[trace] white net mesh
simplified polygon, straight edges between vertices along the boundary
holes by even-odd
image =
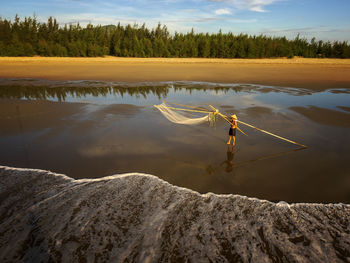
[[[170,121],[174,123],[180,124],[191,125],[195,125],[209,121],[209,114],[204,113],[202,114],[206,114],[204,117],[196,118],[188,118],[172,109],[167,105],[163,102],[163,103],[159,105],[155,105],[156,108]]]

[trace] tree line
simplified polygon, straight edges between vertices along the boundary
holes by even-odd
[[[75,24],[60,26],[56,19],[50,17],[46,23],[39,23],[35,17],[26,17],[22,20],[16,15],[14,21],[0,18],[0,56],[32,56],[87,57],[105,56],[106,55],[122,57],[178,57],[182,58],[189,57],[214,58],[251,58],[292,57],[297,56],[311,58],[323,57],[332,58],[350,58],[350,45],[345,41],[338,41],[330,42],[318,41],[314,38],[310,41],[298,36],[291,41],[285,37],[272,37],[263,35],[251,36],[244,34],[235,35],[231,32],[227,33],[218,32],[213,34],[196,33],[192,31],[185,34],[181,33],[170,34],[166,26],[160,24],[155,28],[149,29],[144,25],[119,25],[97,26],[89,24],[85,27]]]

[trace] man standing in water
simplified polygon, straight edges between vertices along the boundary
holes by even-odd
[[[231,139],[231,137],[233,141],[232,143],[233,147],[235,144],[235,140],[237,124],[236,119],[237,121],[237,117],[235,114],[231,116],[231,125],[229,131],[229,139],[227,143],[229,145],[230,145]]]

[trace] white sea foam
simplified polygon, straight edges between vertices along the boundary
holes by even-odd
[[[290,204],[283,202],[276,203],[237,195],[218,195],[210,193],[202,195],[191,190],[174,186],[152,175],[133,173],[111,176],[98,179],[75,180],[66,176],[41,170],[13,168],[0,166],[0,262],[38,262],[42,261],[85,262],[181,262],[330,262],[345,262],[350,260],[350,204]]]

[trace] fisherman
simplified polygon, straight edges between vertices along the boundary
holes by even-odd
[[[235,144],[235,140],[237,124],[236,119],[237,121],[237,117],[235,114],[231,116],[231,125],[229,131],[229,139],[227,143],[229,145],[230,145],[231,139],[231,137],[233,141],[232,143],[233,147]]]

